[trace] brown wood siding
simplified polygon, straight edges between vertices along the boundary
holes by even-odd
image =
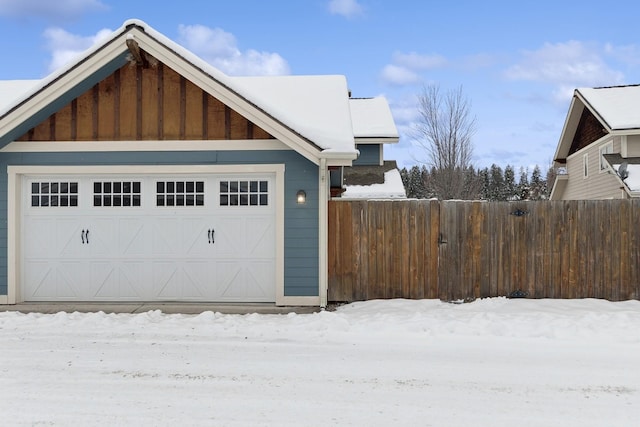
[[[168,67],[147,55],[149,67],[129,63],[118,70],[75,99],[18,139],[22,141],[56,141],[165,140],[221,140],[274,139],[268,132],[256,125]]]
[[[602,123],[586,108],[584,108],[569,151],[568,156],[578,151],[604,136],[608,133],[603,127]]]
[[[408,200],[402,201],[340,201],[329,201],[328,280],[330,302],[346,302],[379,298],[438,298],[449,301],[502,296],[521,290],[533,298],[602,298],[612,300],[640,299],[640,236],[636,228],[640,218],[640,200],[592,200],[540,202],[481,202]],[[514,215],[518,208],[524,215]]]

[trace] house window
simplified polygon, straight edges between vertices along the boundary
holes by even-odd
[[[156,183],[156,206],[167,206],[171,207],[176,206],[180,207],[187,206],[204,206],[204,181],[160,181]]]
[[[78,182],[33,182],[31,185],[31,207],[78,207]]]
[[[141,206],[141,181],[109,181],[107,182],[94,182],[93,185],[94,192],[93,197],[93,207],[137,207]]]
[[[588,176],[588,153],[583,155],[583,178],[587,178]]]
[[[255,180],[234,180],[232,181],[220,181],[220,206],[268,206],[268,182]]]
[[[613,144],[614,143],[610,142],[600,147],[599,151],[600,155],[599,157],[600,165],[600,171],[603,171],[609,169],[609,165],[605,158],[604,159],[604,154],[609,154],[613,153]]]

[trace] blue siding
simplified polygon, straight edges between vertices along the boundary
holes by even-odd
[[[380,150],[382,149],[381,144],[359,144],[355,147],[361,152],[359,156],[353,163],[353,165],[361,166],[368,165],[380,165]]]
[[[296,151],[229,151],[207,152],[94,152],[72,153],[0,153],[0,199],[0,295],[7,295],[7,166],[12,165],[149,165],[230,164],[285,164],[285,185],[284,275],[286,296],[318,296],[318,244],[319,205],[318,200],[318,167],[295,152]],[[301,189],[305,190],[307,197],[306,205],[296,204],[296,192]]]

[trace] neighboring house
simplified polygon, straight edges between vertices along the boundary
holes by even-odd
[[[388,104],[384,98],[353,98],[349,101],[356,147],[359,152],[359,157],[353,162],[353,166],[343,168],[343,176],[340,181],[343,198],[406,198],[406,193],[395,161],[384,161],[384,144],[397,143],[399,138]]]
[[[357,142],[362,160],[398,136],[389,113],[383,128],[368,128],[373,122],[354,117],[344,76],[232,77],[225,75],[142,22],[133,19],[70,64],[42,81],[0,81],[0,248],[0,303],[31,301],[179,301],[266,302],[281,305],[327,305],[327,207],[333,176],[358,158]],[[389,107],[381,97],[368,102],[375,111]]]
[[[555,166],[563,172],[557,175],[551,194],[551,200],[628,198],[640,196],[640,85],[626,86],[576,89],[569,110],[554,158]]]

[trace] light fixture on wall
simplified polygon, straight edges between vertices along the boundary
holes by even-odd
[[[306,192],[303,190],[299,190],[296,195],[296,200],[298,204],[305,204],[306,202]]]

